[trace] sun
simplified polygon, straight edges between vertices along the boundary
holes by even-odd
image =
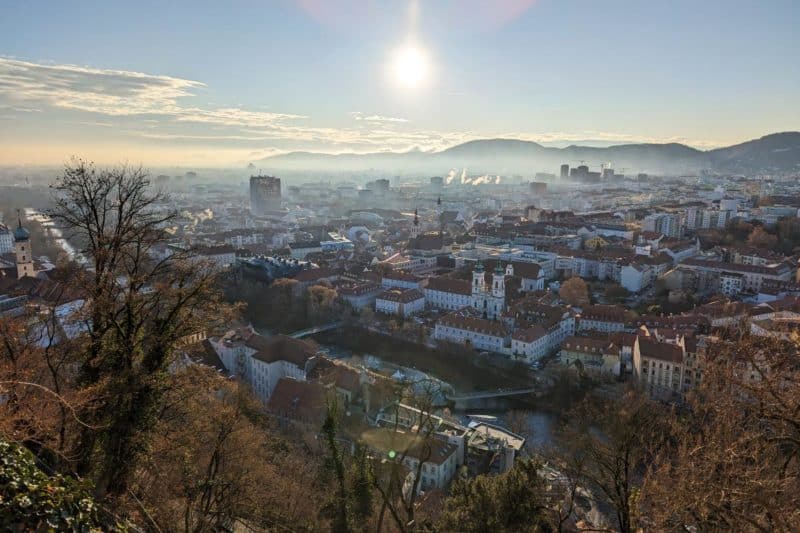
[[[410,89],[419,87],[425,83],[429,77],[430,66],[428,57],[425,50],[415,45],[405,45],[396,51],[394,58],[392,60],[392,69],[395,81],[402,86]]]

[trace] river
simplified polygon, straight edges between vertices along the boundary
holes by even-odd
[[[76,261],[81,264],[85,264],[85,259],[64,237],[61,229],[57,228],[51,218],[44,214],[32,208],[25,208],[25,215],[26,219],[30,219],[39,222],[56,244],[63,249],[70,259]],[[50,259],[54,261],[55,257]]]
[[[517,408],[456,410],[453,414],[466,424],[469,415],[478,415],[496,417],[499,424],[506,427],[514,425],[516,430],[525,433],[528,449],[532,451],[539,451],[557,444],[556,430],[558,418],[556,414],[546,410],[528,406],[521,406]],[[338,345],[319,343],[320,350],[331,358],[345,361],[356,367],[364,367],[384,373],[394,374],[399,372],[406,377],[419,379],[423,376],[440,382],[444,389],[455,390],[452,386],[448,383],[414,368],[405,367],[388,362],[373,354],[359,354]],[[515,419],[510,423],[510,418]]]

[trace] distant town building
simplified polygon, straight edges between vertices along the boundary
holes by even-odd
[[[280,178],[269,176],[252,176],[250,179],[250,193],[251,213],[255,216],[261,216],[272,210],[279,209],[281,202],[281,182]]]
[[[465,310],[452,313],[441,318],[436,324],[434,331],[434,338],[438,341],[444,341],[469,346],[477,349],[500,353],[507,353],[506,340],[509,336],[509,331],[503,323],[493,320],[475,317],[472,312]]]
[[[642,223],[642,230],[662,234],[668,237],[680,238],[682,234],[682,224],[680,215],[676,213],[655,213],[645,217]]]
[[[421,290],[415,289],[404,289],[394,288],[383,292],[377,298],[375,304],[377,312],[405,317],[415,314],[424,310],[425,306],[425,298]]]
[[[306,342],[281,335],[267,338],[248,330],[227,332],[223,337],[209,339],[210,345],[230,375],[238,377],[250,385],[254,393],[262,402],[267,403],[280,380],[287,377],[306,382],[308,374],[315,366],[319,358],[314,346]]]
[[[0,225],[0,255],[12,253],[14,249],[14,240],[12,232],[9,228],[1,224]]]
[[[540,181],[532,181],[529,185],[531,194],[538,196],[543,196],[547,191],[547,183]]]

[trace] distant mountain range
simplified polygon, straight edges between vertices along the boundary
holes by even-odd
[[[452,168],[458,169],[467,168],[470,174],[530,175],[536,172],[557,173],[560,165],[565,163],[574,167],[584,162],[593,170],[598,171],[601,163],[608,163],[619,172],[629,174],[639,172],[676,175],[689,174],[705,171],[742,174],[800,172],[800,132],[784,132],[769,135],[733,146],[706,151],[698,150],[682,144],[628,144],[605,147],[571,146],[562,148],[546,147],[534,142],[508,139],[491,139],[470,141],[438,152],[413,151],[401,153],[387,152],[360,154],[330,154],[307,152],[295,152],[268,157],[255,162],[259,167],[269,171],[366,171],[371,169],[399,173],[416,172],[442,175]]]

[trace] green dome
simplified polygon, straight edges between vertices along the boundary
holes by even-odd
[[[15,241],[26,241],[30,239],[30,234],[28,230],[20,225],[14,232],[14,237]]]

